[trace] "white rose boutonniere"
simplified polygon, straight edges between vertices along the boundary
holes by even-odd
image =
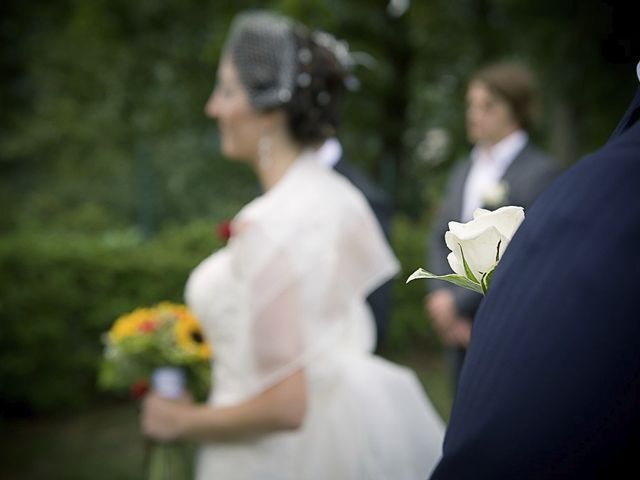
[[[507,199],[509,192],[509,183],[504,180],[494,184],[487,189],[482,196],[482,201],[484,205],[488,207],[495,208],[505,203]]]
[[[421,268],[417,270],[407,279],[407,283],[413,280],[423,278],[430,278],[444,280],[475,291],[484,294],[488,291],[494,271],[515,232],[524,219],[524,211],[522,207],[512,206],[506,206],[493,211],[482,209],[476,209],[472,220],[466,223],[449,222],[449,229],[444,236],[447,247],[452,251],[446,258],[455,274],[436,275]]]

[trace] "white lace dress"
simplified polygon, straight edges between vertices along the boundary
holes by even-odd
[[[197,473],[198,480],[357,480],[425,480],[439,458],[445,427],[430,403],[413,372],[369,353],[373,344],[373,321],[365,301],[367,294],[396,273],[399,267],[362,195],[346,180],[318,163],[311,153],[304,154],[272,190],[247,205],[232,222],[234,234],[228,245],[202,262],[192,273],[186,287],[187,302],[201,320],[214,349],[212,405],[230,405],[246,401],[302,367],[307,383],[307,410],[301,430],[263,435],[236,441],[203,444],[198,456]]]

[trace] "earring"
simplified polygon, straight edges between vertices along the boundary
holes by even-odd
[[[273,164],[272,151],[272,144],[271,137],[267,134],[263,134],[260,138],[258,144],[259,165],[260,165],[262,169],[270,169]]]

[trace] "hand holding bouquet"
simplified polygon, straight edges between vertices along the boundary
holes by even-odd
[[[180,398],[185,392],[185,387],[196,399],[204,399],[210,387],[210,370],[211,348],[205,339],[199,323],[191,312],[183,305],[164,302],[149,308],[139,308],[118,318],[105,336],[105,352],[98,381],[103,388],[111,390],[129,390],[136,396],[143,394],[149,384],[162,396],[173,399]],[[188,479],[189,460],[183,445],[174,443],[155,443],[149,453],[149,479]]]

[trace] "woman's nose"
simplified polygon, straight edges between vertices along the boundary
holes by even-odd
[[[214,119],[218,117],[218,110],[215,92],[210,96],[205,105],[204,111],[206,116],[210,118]]]

